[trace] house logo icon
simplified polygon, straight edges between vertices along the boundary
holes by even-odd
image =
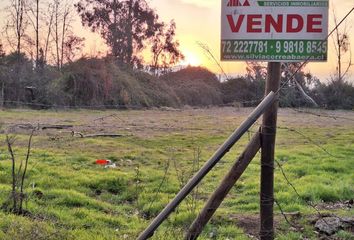
[[[227,6],[230,7],[240,6],[243,7],[250,6],[249,0],[229,0]]]

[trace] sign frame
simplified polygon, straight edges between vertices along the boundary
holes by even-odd
[[[328,42],[327,38],[328,32],[329,4],[329,0],[295,0],[291,1],[287,0],[222,0],[221,29],[221,42],[220,55],[222,61],[256,61],[279,62],[302,62],[306,60],[314,62],[323,62],[327,61],[328,53]]]

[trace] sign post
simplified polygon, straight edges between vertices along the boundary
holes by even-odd
[[[281,62],[327,61],[328,10],[329,0],[222,0],[221,31],[221,61],[268,61],[268,72],[265,93],[272,91],[278,93],[281,76]],[[274,202],[274,160],[277,120],[278,101],[273,104],[270,110],[263,115],[261,138],[261,147],[262,151],[261,158],[261,182],[260,205],[260,240],[274,240],[273,208]]]
[[[273,207],[274,203],[274,160],[275,146],[277,121],[278,101],[275,101],[269,110],[263,114],[263,118],[261,130],[261,178],[260,201],[260,240],[269,240],[274,239]],[[278,91],[280,85],[281,63],[277,62],[270,62],[268,65],[268,72],[265,92]]]

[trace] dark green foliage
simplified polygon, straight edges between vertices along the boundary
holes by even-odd
[[[35,107],[40,107],[41,104],[46,104],[51,103],[51,95],[47,88],[48,84],[54,79],[58,78],[59,74],[53,67],[46,65],[38,71],[34,69],[32,61],[23,54],[21,54],[20,61],[20,65],[18,65],[17,53],[12,53],[2,57],[0,63],[0,79],[2,83],[1,86],[1,96],[3,97],[4,105],[11,106],[17,106],[24,102]]]
[[[114,108],[144,108],[165,106],[170,107],[179,107],[184,105],[199,106],[219,105],[223,104],[250,107],[256,106],[264,96],[265,75],[259,74],[249,75],[245,77],[237,77],[220,82],[213,73],[202,67],[189,67],[157,77],[147,72],[141,71],[119,63],[113,58],[83,58],[65,65],[59,73],[56,68],[46,64],[38,70],[33,67],[33,63],[25,55],[21,55],[21,64],[19,68],[16,52],[8,55],[0,54],[0,106],[29,106],[35,108],[45,108],[66,106],[73,107]],[[354,87],[350,82],[340,81],[332,81],[325,85],[311,75],[301,72],[296,75],[297,81],[308,95],[314,99],[320,107],[331,109],[353,109],[354,103]],[[313,107],[310,103],[306,100],[294,82],[290,81],[289,83],[285,77],[282,80],[284,87],[280,93],[280,107]]]
[[[346,109],[350,110],[354,109],[354,87],[351,83],[343,81],[331,81],[328,85],[319,83],[317,87],[313,89],[313,93],[323,107],[330,109]]]
[[[173,25],[171,31],[165,32],[165,24],[159,20],[159,16],[149,5],[146,0],[81,0],[75,5],[80,16],[84,26],[88,26],[93,32],[99,32],[108,45],[111,49],[111,54],[121,63],[141,67],[142,59],[140,55],[142,50],[146,47],[148,41],[154,42],[152,49],[154,56],[158,55],[156,65],[160,56],[167,52],[179,59],[181,54],[178,48],[178,43],[173,40],[175,33],[175,25]]]
[[[127,189],[128,183],[124,180],[120,178],[103,178],[98,180],[89,182],[88,185],[91,189],[97,193],[100,192],[106,191],[112,194],[118,194],[123,192]]]
[[[181,103],[183,105],[200,106],[217,105],[222,103],[222,97],[221,84],[215,75],[211,72],[204,68],[200,67],[188,67],[179,71],[166,74],[162,78],[167,84],[173,88]]]
[[[243,77],[236,77],[238,78],[229,79],[225,81],[222,85],[222,90],[224,103],[228,104],[229,103],[241,103],[242,106],[253,106],[257,104],[263,98],[264,92],[265,80],[249,80]]]
[[[53,94],[59,94],[64,97],[69,105],[74,106],[91,106],[112,107],[116,106],[120,108],[126,106],[126,107],[133,106],[147,107],[158,106],[176,106],[178,102],[172,90],[160,80],[146,73],[128,68],[124,68],[117,66],[112,60],[108,59],[81,59],[65,68],[65,74],[52,85]],[[57,99],[63,99],[59,95]]]

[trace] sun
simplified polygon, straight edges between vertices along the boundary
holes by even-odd
[[[182,61],[183,66],[184,65],[195,66],[199,66],[201,65],[201,61],[199,57],[194,53],[189,51],[187,51],[183,52],[183,53],[185,57],[184,61]]]

